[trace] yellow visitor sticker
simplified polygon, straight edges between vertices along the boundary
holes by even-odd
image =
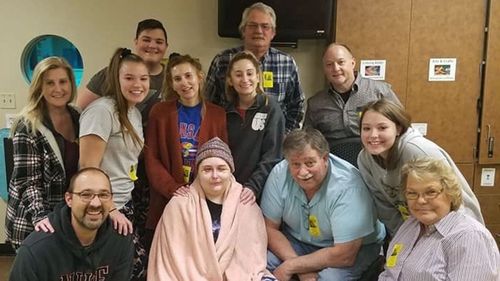
[[[308,219],[309,223],[309,234],[314,237],[318,237],[321,234],[317,217],[314,215],[309,215]]]
[[[269,71],[264,71],[263,74],[263,88],[273,88],[273,72]]]
[[[137,165],[131,165],[129,173],[129,177],[132,181],[136,181],[138,179],[137,174]]]
[[[391,255],[387,260],[386,266],[390,268],[394,267],[397,263],[397,260],[398,256],[402,250],[403,248],[403,244],[399,243],[396,243],[394,246],[393,250]]]
[[[408,210],[406,206],[402,205],[398,205],[397,208],[399,211],[403,219],[404,220],[406,221],[408,219],[409,215],[410,215]]]
[[[189,183],[191,172],[191,166],[189,166],[183,165],[183,175],[184,181],[185,183]]]

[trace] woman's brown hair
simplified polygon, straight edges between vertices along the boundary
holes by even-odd
[[[393,145],[390,149],[387,158],[384,160],[377,158],[377,162],[384,165],[385,168],[389,169],[393,168],[391,164],[395,165],[395,161],[393,161],[397,155],[397,144],[399,140],[401,135],[405,133],[411,125],[411,116],[405,111],[403,107],[385,98],[381,98],[366,105],[362,111],[359,126],[361,131],[363,128],[363,119],[367,111],[372,111],[378,113],[382,115],[394,123],[399,132]]]
[[[130,134],[135,145],[141,147],[143,146],[143,142],[128,118],[129,105],[121,90],[119,79],[119,71],[123,64],[127,62],[138,63],[143,64],[147,67],[145,63],[141,57],[135,54],[131,53],[131,50],[124,48],[118,48],[113,55],[107,70],[106,85],[104,95],[115,100],[115,110],[117,111],[121,129],[124,137],[126,133]]]
[[[262,85],[262,72],[260,68],[260,63],[252,53],[248,51],[242,51],[233,56],[229,63],[226,74],[225,91],[228,102],[235,104],[238,102],[238,94],[234,88],[234,87],[229,84],[231,77],[231,72],[235,63],[241,60],[248,60],[252,63],[256,70],[256,74],[259,79],[258,86],[257,84],[256,90],[257,94],[263,94],[264,92]]]

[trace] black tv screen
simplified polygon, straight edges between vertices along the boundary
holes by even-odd
[[[277,17],[277,22],[276,35],[273,41],[277,42],[286,41],[295,41],[298,39],[311,39],[328,38],[330,35],[333,18],[334,0],[270,0],[268,1],[260,1],[270,6],[274,9]],[[247,7],[258,1],[253,0],[218,0],[218,32],[219,36],[224,37],[239,38],[240,34],[238,28],[243,10]]]

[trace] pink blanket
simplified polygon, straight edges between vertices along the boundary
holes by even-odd
[[[266,269],[267,237],[263,216],[257,204],[240,204],[240,195],[243,187],[233,179],[231,187],[226,192],[221,217],[221,227],[216,244],[213,238],[211,217],[206,202],[205,196],[197,180],[191,186],[191,191],[188,196],[174,196],[166,206],[156,229],[149,257],[148,280],[158,281],[175,280],[183,281],[192,280],[229,281],[260,280],[265,275],[269,275]]]

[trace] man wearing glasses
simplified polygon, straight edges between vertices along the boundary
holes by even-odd
[[[301,87],[296,63],[290,55],[271,47],[271,42],[275,35],[276,21],[276,15],[272,7],[260,2],[257,2],[244,10],[239,28],[243,41],[243,46],[238,47],[225,50],[215,56],[209,69],[206,81],[205,95],[209,101],[224,107],[227,103],[225,92],[225,88],[226,74],[229,62],[233,56],[241,51],[246,50],[252,52],[261,64],[261,69],[263,74],[262,81],[259,81],[263,87],[265,93],[274,98],[280,105],[286,120],[286,131],[287,133],[296,128],[299,128],[304,114],[304,94]]]
[[[323,135],[316,129],[294,130],[284,139],[283,150],[286,159],[275,166],[268,178],[263,191],[261,206],[265,219],[268,237],[268,269],[281,281],[289,280],[296,274],[300,280],[327,280],[331,281],[358,280],[366,269],[378,258],[385,233],[383,225],[377,220],[371,197],[357,169],[347,162],[329,153],[328,143]]]
[[[65,204],[58,205],[48,217],[51,224],[54,228],[54,232],[32,232],[24,241],[18,251],[10,276],[10,280],[130,280],[134,247],[130,235],[126,236],[120,235],[114,230],[108,217],[112,203],[112,193],[109,178],[103,171],[97,168],[85,168],[76,173],[71,180],[68,190],[65,194]]]

